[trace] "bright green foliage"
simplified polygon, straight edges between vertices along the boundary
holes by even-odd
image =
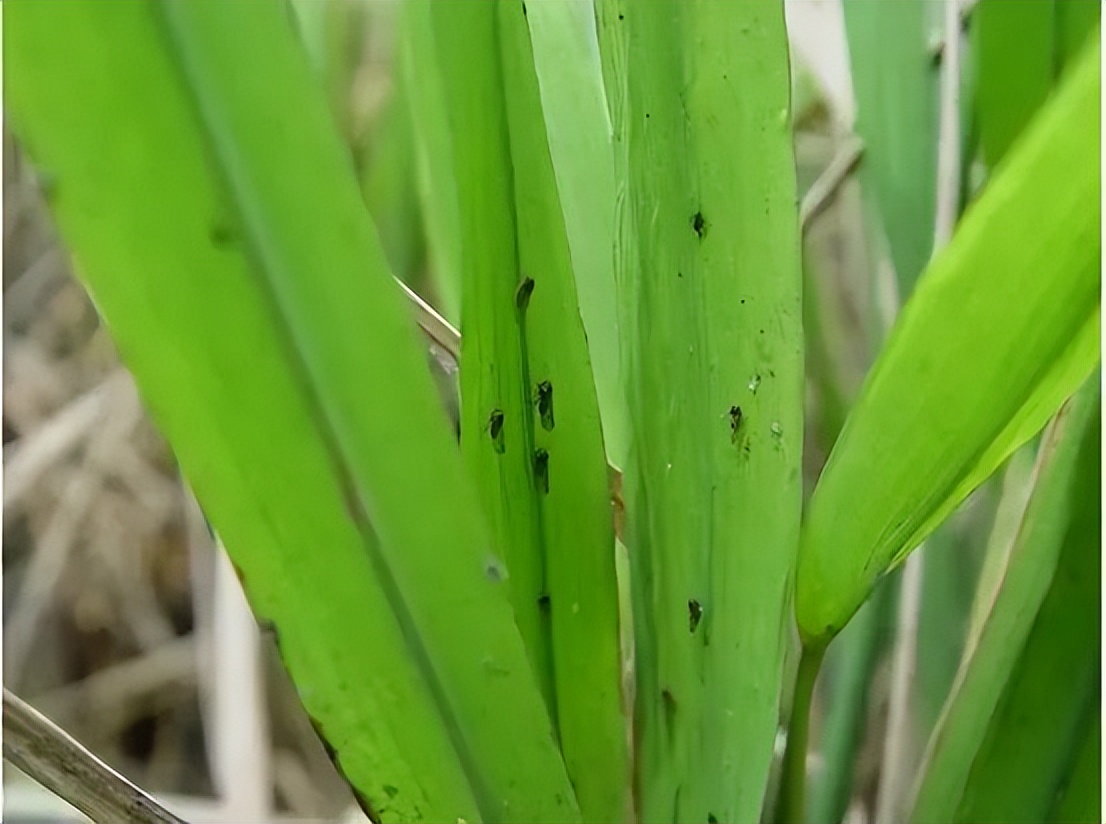
[[[627,537],[635,579],[636,691],[637,813],[643,821],[755,821],[759,817],[776,730],[782,661],[791,628],[790,585],[800,510],[801,401],[803,381],[799,247],[794,160],[791,147],[787,48],[782,3],[630,2],[598,3],[599,36],[615,138],[618,227],[616,262],[622,359],[633,437],[625,477]]]
[[[888,2],[865,0],[844,0],[843,4],[857,112],[856,132],[866,144],[862,179],[885,231],[901,294],[905,298],[929,260],[934,236],[937,141],[937,73],[933,50],[933,10],[942,4],[916,1]]]
[[[627,817],[629,764],[622,706],[614,538],[600,420],[557,185],[552,166],[525,17],[520,0],[496,3],[430,4],[429,11],[445,94],[460,211],[463,267],[462,449],[492,523],[511,577],[509,585],[517,619],[544,689],[584,820],[611,821]]]
[[[993,598],[977,644],[964,662],[938,728],[931,740],[913,817],[917,821],[1046,821],[1059,791],[1068,783],[1078,753],[1099,706],[1101,408],[1099,378],[1097,373],[1054,422],[1041,447],[1036,484],[1005,565],[1002,585]]]
[[[572,792],[510,611],[500,571],[433,390],[407,309],[393,286],[349,162],[285,12],[277,3],[180,3],[6,4],[7,105],[20,136],[50,186],[51,205],[82,273],[155,417],[176,449],[181,465],[240,570],[254,609],[277,626],[282,652],[304,702],[363,801],[385,821],[567,821],[576,817]],[[426,496],[428,477],[435,479],[432,504]]]
[[[590,3],[571,0],[542,0],[529,5],[527,15],[549,140],[573,262],[581,317],[585,327],[603,425],[604,440],[609,461],[619,468],[624,465],[630,433],[619,367],[617,312],[612,252],[613,236],[614,185],[609,124]]]
[[[1100,213],[1098,188],[1099,50],[1095,41],[980,198],[968,212],[949,246],[937,257],[901,315],[850,416],[816,488],[807,518],[799,560],[797,610],[800,631],[807,643],[824,644],[846,623],[882,574],[905,558],[965,496],[1040,428],[1060,403],[1083,381],[1098,358]]]

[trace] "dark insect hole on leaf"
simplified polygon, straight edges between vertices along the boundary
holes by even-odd
[[[696,212],[691,221],[692,228],[700,239],[704,239],[707,229],[707,223],[702,213],[700,212]]]
[[[503,435],[504,413],[498,409],[494,409],[490,415],[487,427],[488,433],[492,441],[493,447],[496,453],[503,454],[505,450],[505,440]]]
[[[737,442],[739,433],[743,420],[743,414],[740,406],[734,405],[730,407],[729,413],[731,430],[731,439],[733,443]]]
[[[689,619],[689,624],[690,632],[693,633],[697,630],[703,615],[703,610],[699,601],[695,599],[689,599],[688,603]]]
[[[541,382],[537,385],[536,396],[536,403],[540,418],[542,428],[548,431],[552,431],[555,427],[553,404],[553,388],[550,381],[546,380]]]
[[[547,594],[541,594],[537,600],[539,609],[544,613],[548,613],[551,608],[551,597]]]
[[[519,311],[525,311],[527,308],[534,289],[535,283],[532,278],[527,276],[518,285],[515,296],[516,306]]]
[[[624,14],[620,13],[618,14],[618,18],[620,21],[624,20]]]
[[[536,481],[539,488],[546,495],[549,491],[549,454],[544,448],[540,448],[534,451],[533,462],[533,467]]]

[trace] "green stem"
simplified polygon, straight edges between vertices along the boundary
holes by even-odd
[[[817,648],[804,647],[799,661],[793,703],[783,767],[783,781],[781,789],[779,809],[776,818],[778,824],[804,824],[804,798],[810,711],[814,688],[825,652],[825,646]]]

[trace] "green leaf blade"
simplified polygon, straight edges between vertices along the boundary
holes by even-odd
[[[289,24],[278,4],[119,4],[110,7],[13,5],[6,41],[21,67],[9,89],[31,151],[59,180],[54,210],[125,356],[243,575],[255,608],[277,625],[286,660],[309,709],[336,748],[339,761],[366,803],[386,820],[571,820],[571,793],[500,582],[486,577],[488,542],[434,392],[408,313],[390,278],[345,153]],[[427,476],[442,484],[434,506],[421,504]]]
[[[461,372],[463,421],[462,447],[492,522],[498,524],[497,540],[510,572],[512,603],[546,698],[583,818],[590,821],[624,820],[628,814],[628,751],[622,705],[617,591],[613,525],[598,403],[576,296],[571,254],[550,154],[525,15],[520,1],[489,4],[437,4],[430,7],[441,70],[446,88],[463,227],[464,291]],[[491,438],[491,414],[503,414],[498,443]]]
[[[956,504],[1048,419],[1050,411],[1080,384],[1098,358],[1087,327],[1097,322],[1099,300],[1098,87],[1096,42],[1023,139],[979,202],[969,209],[950,245],[936,258],[892,332],[833,451],[812,500],[800,552],[797,604],[800,629],[808,643],[826,643],[856,611],[877,578],[903,559],[934,524],[933,513]]]
[[[776,731],[783,656],[791,626],[789,592],[800,505],[799,462],[802,445],[802,345],[797,197],[790,129],[788,56],[781,3],[603,2],[596,7],[614,133],[619,216],[616,262],[624,372],[633,437],[625,477],[627,532],[634,582],[638,815],[648,821],[750,821],[760,814]]]
[[[931,255],[934,229],[937,153],[937,73],[932,50],[932,11],[938,5],[922,2],[872,2],[868,0],[845,0],[843,8],[857,111],[856,132],[865,144],[865,159],[861,173],[867,196],[883,224],[901,296],[908,296]]]
[[[940,722],[929,744],[912,817],[915,821],[1045,820],[1072,767],[1089,710],[1099,703],[1099,637],[1100,435],[1101,409],[1097,374],[1060,413],[1041,445],[1036,484],[1003,570],[1002,585],[991,600],[979,637],[962,666]]]

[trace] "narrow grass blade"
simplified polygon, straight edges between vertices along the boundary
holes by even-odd
[[[1101,402],[1097,374],[1060,414],[1043,442],[1035,486],[1003,574],[1003,583],[991,607],[977,645],[958,673],[956,686],[929,745],[913,815],[914,821],[1045,821],[1059,790],[1066,784],[1085,733],[1086,718],[1098,704],[1100,658],[1099,645],[1100,488]]]
[[[1036,444],[1031,442],[1017,450],[1008,461],[1003,474],[1001,491],[985,549],[972,604],[965,644],[965,655],[969,655],[977,642],[983,624],[1001,585],[1003,572],[1032,489],[1033,471],[1036,459]]]
[[[542,0],[528,6],[527,16],[549,141],[572,256],[580,313],[585,329],[603,423],[604,440],[609,461],[617,467],[624,466],[629,440],[629,427],[619,366],[617,310],[612,248],[614,240],[614,187],[611,136],[591,4],[568,0]]]
[[[851,617],[879,577],[904,559],[965,496],[1043,425],[1055,408],[1084,380],[1098,358],[1100,213],[1098,191],[1099,49],[1096,41],[1041,113],[978,202],[969,209],[950,245],[937,257],[899,319],[846,424],[812,498],[799,559],[797,609],[800,630],[808,644],[825,644]]]
[[[982,0],[973,11],[972,29],[979,75],[976,96],[978,125],[983,155],[989,166],[996,166],[1050,92],[1053,80],[1056,9],[1056,0]]]
[[[449,124],[445,116],[445,92],[434,55],[434,38],[428,7],[420,2],[405,2],[399,16],[401,36],[397,45],[399,73],[405,90],[416,157],[417,186],[426,228],[430,274],[437,293],[439,311],[454,325],[460,322],[461,300],[461,221]]]
[[[500,0],[499,19],[504,91],[509,126],[520,275],[533,281],[533,290],[522,314],[534,454],[548,456],[547,476],[536,481],[541,518],[547,596],[551,622],[556,699],[555,718],[561,746],[585,821],[607,822],[628,819],[630,772],[626,722],[622,707],[618,585],[615,572],[615,537],[599,403],[578,302],[569,242],[550,150],[522,0]]]
[[[806,814],[806,824],[837,824],[844,820],[853,790],[854,773],[871,699],[872,674],[892,632],[898,580],[892,576],[881,583],[827,652],[824,670],[826,685],[823,704],[826,708],[818,750],[823,767],[810,788]]]
[[[392,95],[369,129],[359,139],[354,158],[363,198],[377,228],[389,266],[394,275],[404,282],[414,283],[425,267],[426,251],[417,182],[416,139],[412,132],[407,87],[398,65]]]
[[[550,153],[524,9],[520,0],[480,4],[430,4],[429,11],[446,98],[462,224],[464,334],[462,340],[462,448],[497,533],[498,546],[506,559],[515,613],[543,687],[583,818],[593,822],[627,818],[629,765],[621,696],[619,633],[613,526],[598,404],[577,302],[569,245]]]
[[[856,131],[866,146],[862,177],[886,235],[899,286],[899,294],[906,298],[930,257],[934,233],[938,80],[931,36],[938,28],[933,25],[932,12],[941,5],[921,2],[872,2],[868,0],[844,0],[843,6],[857,110]]]
[[[357,66],[363,31],[360,26],[364,9],[357,0],[288,0],[288,6],[294,17],[301,41],[318,81],[324,92],[333,118],[342,136],[349,142],[352,136],[351,97],[354,76]]]
[[[917,658],[914,669],[913,732],[917,755],[935,724],[955,677],[966,643],[975,588],[978,580],[983,554],[979,538],[986,535],[985,526],[993,520],[997,494],[990,484],[984,484],[928,538],[925,545],[917,635]]]
[[[597,5],[599,35],[614,130],[619,207],[616,263],[623,359],[633,437],[625,479],[627,531],[635,580],[637,795],[643,821],[756,821],[760,814],[777,725],[782,663],[791,627],[790,586],[801,499],[802,399],[803,379],[798,215],[789,103],[789,67],[782,3],[632,2],[605,0]]]
[[[124,357],[240,571],[255,610],[277,627],[282,653],[307,707],[366,806],[383,820],[572,820],[571,791],[500,580],[470,487],[440,411],[404,300],[389,276],[348,159],[280,4],[123,3],[46,5],[9,3],[5,30],[8,104],[26,145],[50,183],[52,209]]]

